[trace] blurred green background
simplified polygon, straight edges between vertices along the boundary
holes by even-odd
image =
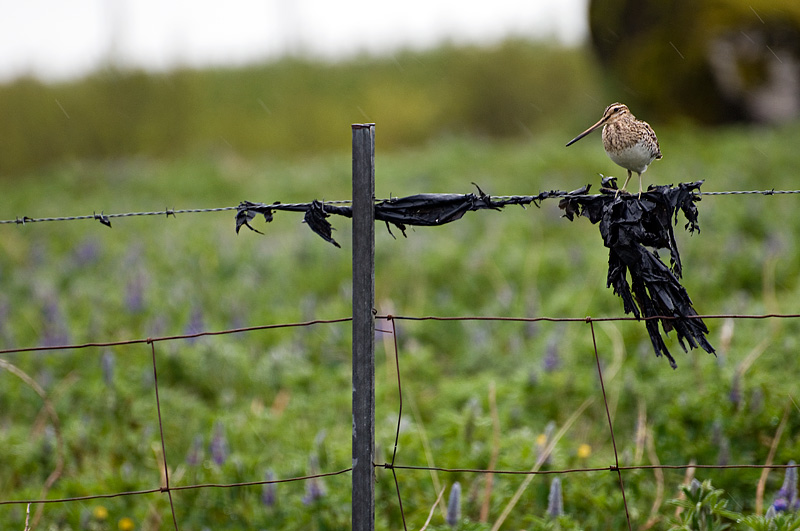
[[[800,117],[800,4],[794,1],[642,2],[617,0],[590,3],[591,42],[582,50],[519,39],[484,47],[447,45],[428,51],[399,51],[390,56],[362,56],[338,62],[293,58],[247,67],[200,70],[184,69],[161,74],[105,68],[85,79],[48,85],[27,77],[0,86],[0,121],[5,132],[0,140],[0,176],[67,161],[115,159],[136,156],[158,158],[230,153],[245,157],[270,156],[282,157],[348,149],[340,131],[341,123],[380,122],[379,146],[382,150],[418,145],[448,135],[474,135],[493,139],[537,137],[541,132],[572,131],[593,122],[611,100],[622,100],[645,119],[663,124],[785,123]]]
[[[566,48],[549,43],[512,39],[489,47],[455,46],[330,63],[294,58],[250,67],[153,73],[105,70],[76,82],[48,84],[25,78],[0,87],[1,219],[235,205],[242,199],[265,202],[346,199],[350,194],[350,123],[377,122],[377,196],[473,191],[473,180],[489,194],[531,194],[550,189],[570,190],[624,172],[605,157],[597,134],[567,149],[564,143],[597,119],[607,104],[620,99],[657,131],[664,155],[643,177],[647,185],[706,179],[703,190],[796,189],[800,122],[756,119],[731,100],[707,120],[688,92],[710,96],[711,83],[682,87],[683,74],[655,83],[656,72],[626,77],[600,47]],[[0,230],[0,348],[124,339],[350,315],[350,220],[332,219],[342,250],[324,243],[291,213],[277,213],[273,223],[252,222],[266,234],[234,233],[233,213],[114,219],[112,230],[94,221],[5,225]],[[398,322],[404,405],[398,464],[530,470],[545,443],[587,399],[595,399],[560,440],[544,468],[607,467],[615,461],[600,395],[590,331],[585,323]],[[350,467],[350,326],[341,324],[157,344],[159,385],[173,486],[283,478]],[[800,455],[800,417],[796,394],[799,321],[708,320],[718,358],[699,352],[685,353],[669,338],[679,369],[654,356],[642,324],[633,322],[597,324],[597,339],[621,464],[784,464]],[[607,250],[588,220],[565,221],[554,201],[539,208],[472,213],[450,226],[414,230],[396,240],[376,226],[376,303],[379,313],[399,315],[620,316],[623,304],[605,285]],[[60,419],[59,429],[44,419],[42,401],[29,385],[5,369],[0,376],[0,500],[38,498],[62,447],[66,466],[46,495],[51,498],[153,488],[161,481],[159,440],[149,346],[3,355],[45,389]],[[705,197],[699,204],[701,233],[690,236],[676,226],[687,288],[700,314],[797,312],[800,254],[793,235],[800,231],[796,196]],[[175,492],[180,529],[346,529],[349,525],[349,474],[315,483]],[[550,477],[535,477],[504,524],[507,529],[620,529],[626,526],[616,475],[604,472],[562,476],[564,516],[547,517]],[[421,528],[440,491],[462,484],[460,529],[490,529],[524,478],[495,475],[485,523],[480,515],[488,485],[484,474],[397,471],[409,528]],[[173,517],[163,494],[46,505],[40,529],[167,529]],[[667,503],[685,480],[685,471],[636,470],[623,475],[634,528],[670,529],[676,509]],[[377,336],[377,462],[391,460],[398,405],[392,341]],[[730,509],[755,513],[760,470],[695,470],[695,475],[725,489]],[[379,530],[400,528],[400,512],[391,474],[378,470],[376,518]],[[772,505],[785,477],[775,470],[764,479],[763,508]],[[2,505],[0,522],[23,529],[25,505]],[[627,2],[614,20],[636,28],[638,4]],[[444,510],[436,510],[430,529],[447,529]],[[620,46],[642,33],[615,30]],[[598,25],[598,13],[592,18],[594,40],[613,25]],[[661,36],[659,54],[675,51]]]
[[[234,69],[184,70],[163,74],[107,70],[76,82],[48,85],[26,78],[0,88],[0,121],[8,132],[0,144],[0,162],[4,174],[66,161],[114,159],[128,157],[166,158],[197,155],[232,154],[248,157],[289,157],[350,149],[346,127],[353,122],[373,122],[382,124],[377,146],[382,150],[417,145],[448,135],[477,135],[489,138],[520,138],[541,129],[576,129],[605,106],[590,94],[599,83],[599,72],[587,54],[542,43],[514,40],[487,48],[449,46],[425,52],[399,52],[391,57],[364,57],[335,64],[292,58],[265,65]],[[559,123],[570,114],[576,117],[568,125]]]

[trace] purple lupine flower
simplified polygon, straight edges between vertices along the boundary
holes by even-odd
[[[45,300],[42,310],[43,333],[41,341],[43,346],[56,346],[69,344],[70,340],[67,326],[65,320],[55,297],[49,296]]]
[[[305,505],[310,505],[319,499],[323,498],[325,494],[324,488],[319,478],[312,478],[306,481],[306,493],[301,502]]]
[[[467,417],[464,423],[464,431],[465,441],[468,446],[472,444],[474,432],[477,420],[481,413],[480,405],[478,399],[474,396],[470,398],[465,407],[467,413]]]
[[[456,482],[452,485],[449,497],[446,518],[446,523],[452,527],[457,526],[461,519],[461,487],[459,482]]]
[[[554,337],[548,341],[546,349],[545,356],[543,359],[543,369],[545,373],[555,371],[561,366],[561,362],[558,350],[558,340]]]
[[[544,433],[539,435],[536,441],[537,461],[541,461],[542,464],[551,464],[552,460],[552,450],[548,455],[544,456],[545,452],[550,442],[555,431],[556,426],[555,422],[551,421],[546,425]]]
[[[319,452],[324,443],[327,433],[325,429],[321,429],[315,436],[314,441],[314,446]]]
[[[306,493],[302,500],[303,505],[309,505],[325,496],[325,488],[320,478],[317,477],[313,477],[305,481],[306,487]],[[319,474],[319,462],[316,455],[312,455],[310,459],[310,475],[313,476]]]
[[[6,296],[0,296],[0,339],[5,344],[1,345],[10,349],[13,345],[13,340],[10,329],[10,328],[5,325],[8,320],[10,312],[10,305]]]
[[[776,497],[771,507],[777,512],[782,512],[786,511],[789,507],[789,503],[787,499],[783,497]]]
[[[80,243],[74,251],[73,254],[76,265],[80,267],[87,265],[97,260],[100,253],[100,248],[97,241],[87,239]]]
[[[48,368],[43,368],[38,374],[36,379],[40,386],[44,389],[49,389],[53,383],[53,376],[52,371]]]
[[[764,398],[763,393],[759,387],[753,390],[751,395],[750,406],[750,410],[752,413],[756,413],[760,412],[763,407]]]
[[[164,316],[159,314],[152,319],[148,326],[149,330],[150,337],[157,337],[163,335],[168,326],[167,320]]]
[[[692,479],[689,486],[690,493],[694,496],[697,492],[702,486],[701,482],[696,478],[692,478]]]
[[[766,512],[765,513],[764,518],[768,521],[774,519],[777,515],[776,509],[775,509],[774,505],[770,505]]]
[[[262,486],[262,494],[261,499],[263,504],[268,507],[273,507],[276,502],[276,487],[275,483],[267,483]],[[272,470],[267,470],[265,474],[265,481],[269,482],[274,481],[274,474]]]
[[[125,308],[131,313],[139,313],[143,311],[145,307],[144,300],[144,292],[146,283],[146,279],[143,273],[137,273],[130,276],[126,285],[125,294]]]
[[[188,322],[184,331],[185,335],[190,335],[203,332],[205,328],[203,312],[201,306],[197,305],[193,309]],[[195,337],[188,340],[192,344],[196,339]]]
[[[719,446],[719,451],[717,460],[717,464],[723,466],[728,465],[730,458],[730,443],[728,437],[722,436]]]
[[[210,444],[210,452],[213,460],[218,466],[222,466],[226,462],[229,452],[228,443],[225,434],[224,426],[221,421],[216,421],[214,428],[214,432]]]
[[[115,359],[114,354],[110,350],[106,350],[103,354],[101,358],[101,364],[103,379],[104,383],[109,387],[114,387],[114,375]]]
[[[44,243],[38,242],[30,245],[29,256],[29,261],[33,267],[37,267],[48,262],[48,251]]]
[[[731,387],[729,394],[729,399],[732,404],[737,407],[741,404],[741,388],[740,376],[739,371],[735,372],[732,380]]]
[[[191,466],[195,466],[199,465],[202,461],[204,457],[204,449],[203,451],[204,442],[203,435],[197,434],[194,438],[190,449],[186,457],[186,463]]]
[[[144,388],[148,389],[154,387],[155,377],[152,367],[146,367],[142,370],[141,377],[141,383]]]
[[[719,446],[724,436],[722,422],[717,418],[712,424],[711,434],[710,439],[712,445]]]
[[[778,512],[797,510],[800,506],[798,499],[798,486],[797,488],[798,479],[797,468],[794,467],[795,461],[791,460],[788,464],[792,467],[786,469],[784,481],[773,502],[772,507]]]
[[[781,489],[787,496],[790,502],[794,503],[798,497],[798,476],[795,460],[790,460],[788,464],[791,468],[787,468],[786,470],[784,482]]]
[[[233,313],[230,318],[230,328],[235,329],[245,328],[247,322],[243,313],[237,309]]]
[[[530,339],[536,336],[539,330],[539,322],[535,320],[530,320],[525,322],[523,332],[524,339]],[[529,298],[526,303],[526,307],[525,309],[526,315],[533,316],[538,314],[540,310],[535,299]]]
[[[564,514],[563,507],[563,501],[561,483],[560,478],[556,477],[552,480],[548,496],[547,515],[552,518],[556,518]]]
[[[44,435],[42,441],[42,455],[52,455],[57,444],[57,439],[55,429],[52,425],[48,424],[44,430]]]

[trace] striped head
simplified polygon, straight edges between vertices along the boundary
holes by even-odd
[[[619,103],[611,103],[605,110],[600,120],[566,144],[568,147],[589,134],[599,128],[609,124],[614,123],[620,120],[634,120],[635,118],[625,104]]]

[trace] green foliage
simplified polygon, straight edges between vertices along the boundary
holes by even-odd
[[[206,153],[232,153],[248,156],[302,154],[347,148],[349,139],[340,130],[342,124],[369,121],[383,124],[377,141],[381,149],[418,145],[445,135],[472,133],[498,138],[529,136],[531,131],[556,126],[564,108],[591,110],[595,106],[580,87],[593,84],[597,74],[585,55],[576,50],[519,40],[510,40],[490,48],[448,46],[425,52],[401,51],[391,57],[363,57],[340,63],[328,63],[305,59],[287,58],[271,63],[235,69],[184,70],[163,74],[106,70],[79,81],[48,85],[26,78],[0,87],[0,123],[10,132],[0,143],[0,175],[64,161],[129,157],[170,157]]]
[[[740,529],[751,529],[754,531],[794,531],[800,529],[800,513],[780,513],[767,516],[750,515],[742,518],[738,521]]]
[[[350,310],[349,220],[332,218],[342,250],[322,242],[292,213],[278,213],[272,223],[254,225],[266,234],[234,233],[233,213],[224,213],[114,219],[112,230],[94,221],[3,225],[0,250],[0,348],[42,344],[55,338],[74,343],[179,334],[198,326],[209,330],[349,316]],[[598,467],[600,472],[561,475],[564,517],[545,519],[552,476],[534,476],[503,529],[623,529],[627,524],[616,475],[606,470],[615,461],[598,385],[591,334],[586,322],[397,322],[403,397],[397,464],[484,468],[492,464],[495,419],[488,389],[494,385],[500,434],[495,468],[529,471],[541,451],[540,438],[551,436],[589,396],[595,398],[544,463],[544,469]],[[351,381],[348,323],[156,343],[158,380],[172,486],[284,478],[345,469],[351,465]],[[668,339],[680,366],[675,372],[653,354],[641,322],[594,323],[621,464],[764,463],[788,399],[797,389],[791,361],[797,351],[798,321],[714,320],[708,322],[719,357],[693,352],[684,354]],[[450,226],[410,230],[395,240],[377,225],[376,309],[396,315],[619,316],[622,304],[605,286],[607,255],[596,229],[584,219],[566,222],[554,201],[537,208],[471,213]],[[345,151],[304,158],[239,158],[223,152],[162,162],[141,158],[63,164],[39,173],[19,174],[4,193],[1,218],[234,205],[241,200],[289,202],[350,197],[350,155]],[[3,355],[44,387],[59,416],[66,468],[46,496],[54,498],[155,488],[161,481],[161,452],[149,345]],[[795,196],[705,197],[700,204],[701,234],[677,233],[688,289],[700,313],[791,311],[800,295],[800,249],[790,235],[800,232]],[[418,149],[377,152],[377,196],[472,191],[471,180],[491,194],[533,193],[547,189],[572,189],[617,170],[602,152],[598,140],[564,150],[572,133],[547,132],[525,142],[452,136]],[[704,189],[793,188],[800,130],[796,125],[777,129],[706,131],[658,128],[666,157],[646,173],[647,182],[666,183],[706,178]],[[279,483],[269,504],[260,486],[173,492],[179,525],[188,529],[343,529],[349,525],[350,475],[322,478],[323,497],[309,496],[309,482]],[[7,370],[0,377],[0,499],[37,499],[56,462],[57,439],[37,394]],[[514,475],[494,475],[487,523],[479,522],[488,480],[483,474],[397,470],[408,527],[420,529],[443,486],[462,485],[461,529],[489,529],[524,480]],[[144,529],[172,520],[166,495],[154,494],[89,502],[46,505],[42,521],[54,527],[87,528],[95,507],[102,504],[111,529],[125,516]],[[377,335],[376,402],[377,464],[391,461],[398,405],[393,341],[383,333]],[[660,488],[668,499],[683,481],[683,473],[626,470],[623,474],[633,527],[665,522],[675,509],[660,504],[651,515]],[[759,470],[707,471],[743,515],[753,513]],[[392,473],[377,467],[377,529],[398,529],[400,512]],[[800,423],[792,410],[773,461],[784,464],[800,454]],[[2,505],[0,522],[23,529],[25,505]],[[220,424],[228,452],[218,463],[210,448]],[[775,472],[767,479],[766,499],[782,485]],[[445,528],[445,512],[438,508],[428,529]],[[348,121],[336,128],[343,144],[349,139]],[[756,352],[756,361],[740,375],[741,363]]]
[[[736,521],[739,515],[727,509],[728,501],[723,498],[724,493],[723,489],[714,489],[709,481],[700,482],[695,479],[689,484],[680,488],[686,498],[671,500],[672,504],[683,509],[679,516],[678,523],[670,529],[677,531],[681,530],[690,531],[722,531],[730,527],[730,523]]]
[[[684,498],[670,500],[670,504],[678,507],[682,510],[678,517],[676,523],[669,529],[676,531],[684,530],[689,531],[707,531],[728,529],[735,521],[735,528],[743,530],[748,529],[755,531],[791,531],[800,529],[800,513],[788,511],[784,512],[777,512],[771,507],[764,516],[751,514],[746,516],[738,512],[727,510],[728,501],[723,490],[713,488],[711,481],[707,480],[701,483],[694,478],[689,485],[683,485],[681,488]]]

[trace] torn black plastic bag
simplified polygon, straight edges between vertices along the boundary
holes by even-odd
[[[443,225],[461,219],[466,212],[486,209],[499,210],[508,205],[519,205],[523,207],[532,203],[536,205],[544,199],[585,192],[589,186],[572,192],[554,191],[542,192],[534,196],[512,196],[499,199],[493,199],[478,187],[478,194],[420,194],[380,201],[375,204],[375,221],[385,221],[388,230],[390,224],[395,225],[405,235],[406,226],[432,226]],[[312,230],[326,241],[338,247],[339,245],[332,237],[333,228],[327,219],[331,214],[352,218],[352,208],[348,206],[338,206],[314,200],[310,203],[283,204],[279,202],[268,204],[243,201],[238,205],[236,219],[236,233],[244,226],[257,233],[261,233],[249,223],[259,214],[263,215],[267,223],[272,221],[274,211],[292,211],[305,213],[304,220]]]
[[[687,220],[686,228],[691,232],[700,229],[697,220],[698,212],[695,202],[701,198],[693,192],[698,190],[703,181],[683,183],[676,187],[664,186],[652,187],[638,199],[631,195],[617,196],[613,193],[590,196],[566,197],[559,202],[568,219],[572,220],[576,214],[590,218],[591,223],[598,223],[605,245],[609,250],[609,265],[607,283],[622,299],[625,313],[631,313],[638,319],[643,317],[656,355],[664,355],[675,369],[676,363],[666,346],[658,327],[659,321],[665,333],[675,330],[679,343],[683,349],[700,347],[710,353],[716,352],[706,338],[708,330],[704,322],[698,317],[686,290],[678,281],[683,272],[672,223],[677,223],[678,209],[682,211]],[[666,266],[657,255],[646,247],[669,250],[671,268]],[[631,279],[630,285],[627,279],[628,271]]]

